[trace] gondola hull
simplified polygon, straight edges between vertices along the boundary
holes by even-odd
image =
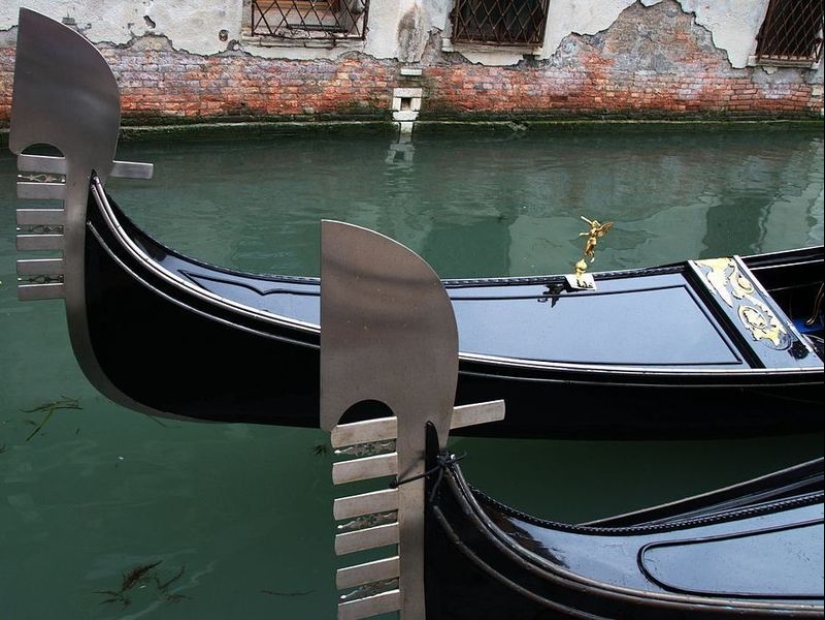
[[[19,209],[18,249],[61,253],[53,258],[18,261],[21,300],[64,298],[72,348],[83,371],[96,388],[113,401],[148,414],[198,420],[318,427],[320,314],[319,279],[245,274],[205,264],[166,248],[135,226],[103,188],[109,177],[148,178],[152,166],[114,161],[120,117],[118,85],[101,54],[77,32],[32,11],[21,9],[10,142],[21,171],[32,173],[17,183],[20,197],[63,201],[63,209]],[[444,281],[458,325],[460,358],[457,404],[504,398],[509,403],[506,421],[466,432],[509,437],[678,438],[822,431],[823,381],[821,304],[823,247],[765,255],[693,261],[644,269],[592,274],[592,285],[582,287],[576,275]],[[37,157],[24,152],[37,143],[55,146],[65,157]],[[371,407],[361,407],[353,416],[372,416]]]
[[[823,479],[823,458],[702,494],[584,524],[548,521],[516,510],[470,486],[460,466],[474,455],[453,453],[448,441],[451,430],[508,416],[509,402],[483,402],[450,412],[458,365],[458,336],[447,290],[419,256],[375,233],[338,223],[324,223],[322,235],[322,418],[338,460],[331,466],[334,484],[375,481],[394,474],[388,488],[359,487],[358,494],[339,497],[332,503],[336,525],[335,550],[338,555],[390,547],[389,556],[343,567],[336,572],[339,620],[371,618],[397,609],[402,617],[423,620],[718,620],[730,618],[823,618]],[[367,398],[385,402],[395,416],[356,423],[339,422],[351,404]],[[427,291],[427,306],[410,308],[411,292]],[[357,241],[364,252],[350,253],[342,240]],[[507,480],[507,459],[500,459],[497,477]],[[386,370],[404,365],[409,356],[412,360],[404,376]],[[538,482],[531,491],[540,497],[550,492]],[[385,299],[372,297],[377,291],[392,291]],[[439,364],[439,373],[431,373],[427,361]],[[454,327],[437,334],[432,325]],[[565,476],[562,469],[547,475]]]
[[[153,411],[191,419],[311,427],[318,427],[319,328],[313,323],[318,301],[318,281],[310,278],[272,279],[244,277],[183,258],[144,235],[104,194],[102,203],[92,198],[89,203],[85,264],[87,323],[95,357],[88,362],[99,366],[115,389]],[[822,428],[822,369],[814,368],[734,371],[610,365],[515,363],[469,355],[460,358],[457,405],[503,398],[508,402],[508,420],[464,432],[505,437],[678,438],[804,432]],[[822,250],[805,252],[794,260],[801,266],[791,272],[799,281],[810,282],[822,260]],[[480,282],[447,284],[456,305],[465,304],[468,289],[476,296],[493,288]],[[516,281],[508,286],[531,289],[538,298],[513,302],[543,309],[540,295],[555,281]],[[278,319],[278,296],[290,297],[302,322],[290,325]],[[230,291],[242,289],[248,296],[236,305],[227,303]],[[557,415],[559,402],[575,410],[575,415]],[[666,277],[681,278],[681,268],[671,268]],[[634,286],[632,277],[616,278],[623,286]],[[507,292],[508,285],[493,285],[499,295]],[[522,323],[525,335],[537,331]],[[635,276],[638,281],[651,277],[644,272]],[[362,408],[359,415],[370,416],[369,408]],[[239,305],[255,312],[238,311]]]
[[[426,532],[427,617],[440,620],[551,620],[570,618],[656,620],[722,619],[736,617],[759,618],[823,618],[822,543],[823,534],[822,459],[794,468],[801,484],[775,488],[772,476],[749,486],[750,496],[730,497],[735,488],[629,516],[618,521],[578,526],[547,522],[519,513],[471,489],[456,465],[432,488]],[[802,484],[805,470],[818,469],[818,476]],[[719,505],[712,502],[722,495]]]

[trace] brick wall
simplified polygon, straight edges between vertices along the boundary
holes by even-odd
[[[121,91],[124,118],[141,119],[164,117],[195,119],[217,117],[254,118],[319,116],[349,118],[380,114],[389,118],[392,85],[396,71],[392,63],[376,61],[365,56],[333,61],[304,61],[270,60],[240,53],[206,57],[178,53],[168,48],[164,39],[144,40],[127,49],[107,49],[103,52],[118,78]]]
[[[426,70],[428,94],[425,106],[429,113],[490,114],[496,115],[531,114],[546,116],[594,116],[656,118],[769,116],[808,117],[821,115],[823,103],[822,88],[807,82],[817,73],[809,69],[781,69],[768,73],[762,68],[733,69],[725,54],[714,47],[710,32],[694,24],[691,16],[663,3],[647,9],[637,4],[625,11],[609,30],[594,36],[569,36],[551,60],[544,62],[525,62],[515,67],[488,67],[463,63],[446,65],[441,63]]]
[[[516,66],[498,67],[472,63],[459,54],[442,52],[435,36],[422,63],[425,95],[420,119],[464,118],[577,117],[658,118],[708,117],[713,118],[820,118],[823,107],[821,70],[790,68],[768,71],[759,67],[733,69],[723,52],[715,47],[710,33],[669,2],[646,8],[639,4],[629,7],[608,30],[593,36],[570,35],[549,60],[526,59]],[[398,62],[376,60],[363,54],[348,54],[338,60],[272,60],[237,51],[208,57],[174,51],[164,37],[143,37],[124,47],[104,46],[101,51],[113,68],[122,91],[124,121],[128,123],[235,118],[287,119],[300,118],[347,119],[391,119],[392,88],[401,86]],[[0,124],[7,124],[10,114],[14,32],[0,33]]]

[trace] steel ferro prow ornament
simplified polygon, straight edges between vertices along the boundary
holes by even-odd
[[[49,258],[20,259],[17,264],[18,292],[21,302],[64,298],[69,334],[75,355],[85,375],[98,390],[113,401],[136,410],[156,413],[136,402],[113,385],[101,368],[92,344],[87,321],[87,293],[84,273],[87,208],[91,178],[95,177],[102,186],[109,177],[150,179],[154,170],[150,163],[115,161],[121,118],[120,96],[115,77],[101,53],[84,37],[67,26],[28,9],[20,9],[16,51],[9,147],[18,157],[18,198],[60,202],[60,208],[26,208],[17,210],[17,250],[22,251],[52,252]],[[58,150],[61,156],[28,154],[26,150],[35,146],[50,146]]]
[[[322,226],[321,277],[321,427],[332,433],[332,443],[339,453],[363,457],[334,463],[332,480],[337,484],[396,475],[389,489],[336,500],[333,510],[337,521],[350,520],[339,527],[335,548],[339,555],[392,545],[399,547],[396,556],[337,571],[338,590],[356,589],[342,597],[338,619],[352,620],[400,610],[402,620],[424,620],[427,611],[424,593],[424,477],[427,424],[434,426],[440,451],[445,454],[450,428],[503,419],[503,401],[454,408],[458,368],[458,335],[452,306],[441,282],[429,265],[409,249],[384,236],[354,225],[324,220]],[[389,408],[396,416],[339,425],[342,416],[356,404],[377,401]]]

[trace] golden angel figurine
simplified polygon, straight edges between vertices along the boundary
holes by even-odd
[[[595,248],[599,239],[603,237],[613,226],[613,222],[608,222],[601,224],[597,219],[590,220],[581,215],[581,219],[585,221],[590,227],[590,231],[580,233],[580,236],[587,236],[584,252],[586,257],[589,257],[592,263],[595,256]]]

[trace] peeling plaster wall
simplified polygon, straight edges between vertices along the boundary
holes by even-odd
[[[756,38],[770,0],[677,0],[683,11],[695,15],[696,24],[709,30],[712,34],[715,45],[726,52],[733,67],[740,68],[747,66],[749,56],[755,52]],[[547,27],[544,44],[535,56],[540,59],[547,59],[557,52],[569,35],[593,35],[611,28],[624,10],[635,4],[636,0],[552,0],[548,6]],[[493,53],[469,47],[459,51],[472,62],[502,65],[519,63],[523,58],[523,52],[510,52],[499,50]],[[450,26],[448,15],[439,13],[441,29],[449,34]],[[660,3],[664,0],[638,0],[644,6],[649,7]]]
[[[738,0],[677,0],[685,12],[694,13],[696,23],[708,29],[717,48],[726,51],[733,67],[740,68],[747,66],[749,56],[755,53],[756,45],[756,38],[766,13],[769,0],[749,0],[745,2]]]
[[[207,2],[183,2],[172,0],[119,0],[115,2],[103,0],[3,0],[0,4],[0,29],[6,29],[16,24],[20,7],[28,8],[73,26],[95,43],[106,42],[122,45],[144,35],[160,35],[168,37],[176,49],[197,54],[214,54],[226,49],[227,44],[219,39],[220,30],[227,30],[230,39],[240,39],[241,12],[242,6],[238,0],[211,0]]]
[[[399,54],[398,26],[402,11],[417,8],[417,0],[372,0],[369,17],[370,33],[366,41],[344,41],[330,49],[287,45],[270,47],[263,47],[244,41],[243,30],[249,20],[249,14],[242,0],[116,0],[0,0],[0,31],[16,26],[20,7],[26,7],[73,26],[94,42],[124,45],[142,36],[162,36],[168,38],[173,49],[200,55],[214,55],[230,49],[241,49],[248,53],[266,58],[315,59],[335,59],[354,51],[383,59],[397,58]],[[220,31],[227,31],[227,42],[220,39]],[[415,55],[420,57],[421,42],[417,47]]]
[[[219,32],[226,31],[230,42],[242,41],[242,28],[248,18],[243,0],[212,0],[208,2],[173,0],[4,0],[0,6],[0,31],[16,24],[19,7],[24,6],[74,25],[93,41],[122,45],[142,35],[159,35],[167,37],[174,49],[202,55],[216,54],[227,49],[227,43],[219,39]],[[260,47],[251,44],[241,45],[247,53],[269,57],[294,58],[335,58],[348,52],[359,51],[381,59],[395,58],[405,62],[419,62],[432,32],[440,32],[449,38],[450,28],[449,14],[454,0],[371,0],[369,34],[365,42],[345,42],[329,50],[286,46]],[[695,15],[695,23],[711,32],[715,45],[726,53],[732,66],[738,68],[746,67],[756,45],[756,37],[770,0],[676,0],[684,12]],[[537,59],[548,59],[556,53],[569,35],[594,35],[610,28],[625,9],[635,4],[637,0],[552,0],[549,5],[545,43],[536,53]],[[493,65],[515,64],[523,60],[524,50],[468,48],[456,50],[472,62]],[[638,0],[644,6],[654,6],[664,0]]]
[[[550,0],[544,46],[534,49],[459,44],[450,41],[453,0],[371,0],[366,39],[310,44],[252,37],[248,34],[249,0],[0,0],[0,124],[8,124],[17,17],[21,4],[68,24],[96,43],[112,67],[122,91],[124,119],[205,118],[346,118],[390,120],[394,88],[422,87],[424,94],[420,120],[443,118],[617,117],[621,118],[720,117],[823,117],[823,69],[748,66],[769,0]],[[403,78],[400,69],[412,65],[423,72],[420,78]]]

